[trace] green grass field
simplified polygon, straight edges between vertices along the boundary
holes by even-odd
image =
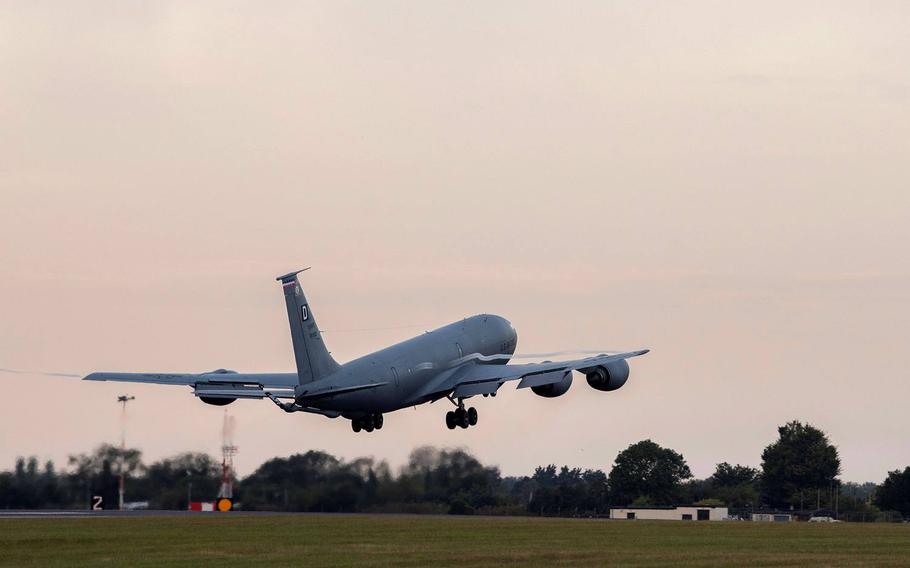
[[[266,563],[281,566],[368,566],[391,565],[414,566],[548,566],[553,564],[647,566],[759,566],[910,565],[910,525],[884,524],[765,524],[738,522],[665,522],[514,518],[430,517],[319,515],[236,516],[214,514],[176,517],[51,519],[0,519],[0,566],[236,566]]]

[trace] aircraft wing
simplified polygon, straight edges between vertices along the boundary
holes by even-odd
[[[258,374],[238,373],[232,371],[220,370],[210,373],[194,374],[97,372],[84,377],[83,380],[128,382],[190,386],[194,388],[194,395],[209,398],[241,398],[250,399],[273,398],[300,399],[308,402],[343,394],[385,386],[388,382],[380,382],[361,385],[342,386],[318,382],[310,383],[299,387],[296,373],[262,373]],[[295,388],[299,391],[295,395]]]
[[[482,394],[493,394],[506,381],[521,380],[517,388],[526,388],[561,382],[566,374],[574,370],[584,373],[598,366],[614,361],[645,355],[649,350],[642,350],[610,354],[602,354],[582,359],[524,364],[488,365],[469,363],[444,374],[441,379],[429,385],[422,395],[440,395],[451,392],[454,397],[458,398]]]
[[[95,372],[86,376],[82,380],[128,382],[158,384],[194,386],[199,384],[222,385],[257,385],[267,388],[288,388],[292,389],[299,383],[296,373],[239,373],[219,369],[212,372],[195,374],[185,373],[131,373],[109,372]]]

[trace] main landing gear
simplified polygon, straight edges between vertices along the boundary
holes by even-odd
[[[359,432],[363,430],[367,432],[371,432],[375,429],[378,430],[382,428],[384,421],[383,415],[380,412],[375,414],[370,414],[360,418],[355,418],[351,420],[351,424],[353,432]]]
[[[445,420],[448,429],[452,430],[458,427],[465,429],[478,423],[478,411],[473,407],[465,409],[463,400],[459,399],[457,404],[458,408],[456,410],[447,412]]]

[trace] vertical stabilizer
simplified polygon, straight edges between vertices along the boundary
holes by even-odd
[[[282,283],[285,298],[297,369],[299,383],[303,384],[324,378],[339,368],[338,364],[329,353],[323,341],[322,336],[298,279],[297,274],[308,269],[302,269],[276,278]]]

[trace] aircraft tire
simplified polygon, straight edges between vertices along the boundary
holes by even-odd
[[[384,422],[384,418],[382,414],[375,414],[373,420],[375,429],[380,430],[383,426]]]
[[[457,412],[458,425],[464,429],[468,428],[470,424],[467,412],[460,408]]]
[[[352,430],[356,433],[361,431],[362,427],[360,420],[354,418],[351,422]]]
[[[453,430],[456,426],[456,419],[454,411],[448,411],[445,418],[448,429]]]
[[[478,412],[474,407],[470,407],[467,412],[467,416],[470,427],[476,425],[478,421]]]

